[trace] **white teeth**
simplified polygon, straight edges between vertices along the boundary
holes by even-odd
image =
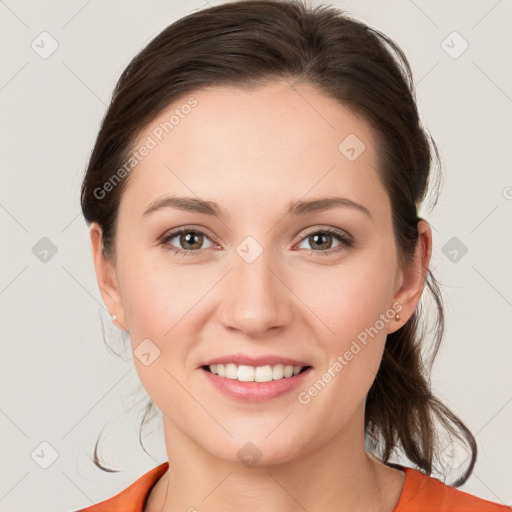
[[[247,382],[254,381],[255,375],[255,368],[251,366],[241,365],[240,365],[237,372],[233,378],[238,380],[241,381]],[[236,365],[232,364],[235,368],[235,370],[237,369]]]
[[[255,369],[254,376],[254,380],[257,382],[268,382],[273,380],[273,371],[271,366],[269,365],[265,365],[267,366],[256,367]]]
[[[278,380],[299,374],[303,367],[297,366],[278,364],[273,366],[269,365],[256,367],[245,365],[236,365],[232,363],[226,364],[215,364],[209,366],[210,373],[234,380],[249,382],[253,381],[258,382],[269,382],[273,380]]]
[[[237,379],[237,367],[234,363],[230,363],[226,365],[225,366],[225,377],[231,379]]]
[[[283,378],[284,376],[284,366],[283,364],[280,364],[273,366],[272,370],[273,374],[273,380],[278,380]]]

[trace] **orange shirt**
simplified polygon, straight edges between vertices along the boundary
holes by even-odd
[[[449,486],[434,478],[426,475],[414,469],[396,465],[392,466],[405,472],[405,480],[400,498],[393,512],[512,512],[512,507],[484,500]],[[123,491],[111,498],[76,512],[142,512],[151,489],[162,475],[166,472],[169,466],[169,462],[164,462],[142,476]]]

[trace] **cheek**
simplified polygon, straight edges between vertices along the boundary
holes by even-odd
[[[161,400],[166,400],[171,392],[175,402],[165,405],[165,411],[186,398],[185,394],[182,398],[180,383],[186,382],[189,372],[195,368],[194,361],[195,349],[200,339],[205,320],[210,310],[207,294],[222,276],[222,272],[218,275],[206,265],[189,264],[171,265],[165,254],[165,250],[155,249],[151,255],[146,251],[133,251],[121,260],[119,267],[119,280],[124,309],[129,326],[130,340],[137,372],[144,387],[158,407],[162,406]],[[150,364],[146,365],[143,357],[138,358],[140,353],[149,353]]]
[[[347,342],[355,338],[362,332],[374,326],[379,319],[392,305],[393,289],[393,271],[383,261],[360,261],[330,269],[320,268],[310,273],[305,277],[295,278],[294,293],[301,298],[311,312],[318,319],[314,322],[325,335],[323,337],[329,344],[342,349]],[[379,321],[377,327],[385,336],[386,330]],[[389,317],[385,327],[389,324]]]
[[[316,281],[308,280],[309,285],[302,284],[302,293],[308,306],[321,321],[314,320],[323,334],[317,338],[326,357],[318,376],[334,393],[331,399],[342,402],[348,411],[357,406],[365,396],[378,370],[381,360],[388,328],[392,326],[395,313],[392,307],[393,288],[392,271],[393,260],[386,261],[381,257],[375,257],[373,262],[361,261],[326,273],[319,269]]]
[[[168,338],[172,338],[174,333],[190,322],[194,315],[194,306],[205,296],[212,285],[213,278],[205,271],[201,271],[198,267],[173,265],[168,264],[165,258],[165,251],[154,250],[155,255],[150,257],[146,254],[135,252],[125,259],[120,267],[120,279],[122,299],[129,325],[130,334],[136,338],[147,337],[162,341]]]
[[[304,419],[314,416],[326,432],[334,432],[347,423],[364,402],[380,365],[387,335],[387,326],[392,324],[394,313],[389,304],[391,289],[386,279],[379,278],[378,273],[359,273],[354,270],[343,278],[324,282],[323,294],[318,292],[309,298],[323,307],[317,310],[319,316],[328,328],[322,329],[326,334],[318,338],[321,350],[326,356],[324,362],[317,369],[315,377],[306,388],[299,390],[298,400],[304,407]]]
[[[189,369],[187,356],[198,337],[196,333],[200,326],[196,316],[200,311],[199,302],[211,286],[210,280],[205,276],[196,275],[192,267],[180,268],[166,264],[165,258],[153,258],[134,252],[124,259],[119,269],[122,299],[129,326],[130,342],[134,357],[134,362],[140,381],[153,402],[161,410],[173,417],[180,414],[180,410],[191,400],[180,384],[187,381]]]

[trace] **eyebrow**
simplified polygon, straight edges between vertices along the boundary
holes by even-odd
[[[145,216],[161,208],[172,208],[188,212],[197,213],[223,218],[229,217],[227,211],[218,204],[214,202],[191,197],[186,197],[170,196],[152,202],[143,214]],[[371,218],[371,214],[368,208],[347,198],[339,197],[325,197],[311,200],[298,200],[288,203],[287,208],[287,215],[301,216],[316,212],[320,212],[339,207],[348,207],[356,209],[362,212]]]

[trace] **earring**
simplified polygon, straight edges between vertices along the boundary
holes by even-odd
[[[397,313],[395,316],[395,320],[398,321],[400,320],[400,315]]]

